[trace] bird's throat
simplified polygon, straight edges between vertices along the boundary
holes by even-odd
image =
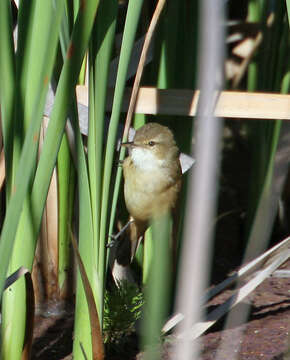
[[[132,149],[131,154],[131,158],[133,162],[134,165],[141,170],[147,171],[148,170],[155,170],[163,166],[165,160],[157,158],[153,151],[140,147],[136,147]]]

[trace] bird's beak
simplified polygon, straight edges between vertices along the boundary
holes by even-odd
[[[125,142],[120,145],[126,147],[130,147],[135,143],[131,142]]]

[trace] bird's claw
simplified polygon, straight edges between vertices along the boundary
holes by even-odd
[[[106,247],[108,248],[111,248],[115,246],[117,243],[117,241],[125,231],[128,227],[133,221],[134,220],[129,220],[125,226],[115,235],[113,234],[109,235],[109,238],[112,239],[107,245],[106,243]]]
[[[114,240],[112,240],[108,243],[106,244],[106,248],[113,248],[117,243],[117,241],[113,239]]]
[[[120,237],[123,232],[121,231],[116,234],[117,235],[113,234],[109,235],[109,237],[111,240],[107,245],[106,243],[106,247],[109,248],[113,248],[115,245],[116,247],[117,241]]]

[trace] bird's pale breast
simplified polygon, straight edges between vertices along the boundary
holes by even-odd
[[[124,192],[126,204],[128,211],[136,220],[147,221],[152,217],[168,211],[175,206],[178,194],[181,184],[181,172],[172,171],[167,167],[149,171],[143,170],[135,166],[130,157],[127,157],[124,163]],[[176,167],[180,167],[178,163]]]

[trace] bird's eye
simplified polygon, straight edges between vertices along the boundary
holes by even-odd
[[[150,141],[149,140],[148,145],[152,147],[153,145],[154,147],[155,143],[154,141]]]

